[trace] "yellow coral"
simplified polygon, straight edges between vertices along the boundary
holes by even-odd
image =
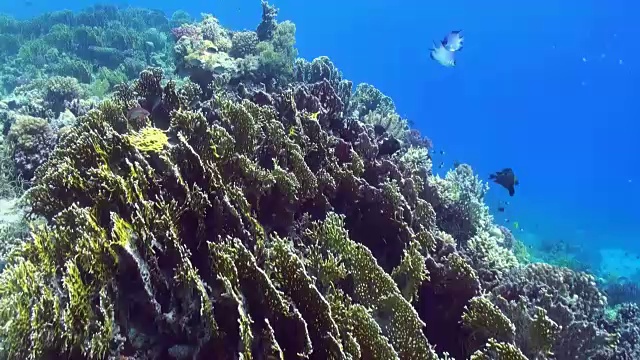
[[[160,129],[153,127],[146,127],[137,132],[127,136],[132,144],[134,146],[141,151],[146,152],[158,152],[162,151],[164,147],[168,145],[168,138],[165,132]]]

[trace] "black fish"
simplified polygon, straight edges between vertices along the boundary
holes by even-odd
[[[498,210],[500,212],[504,212],[505,210],[505,208],[503,207],[498,207],[497,211]]]
[[[489,179],[498,184],[506,188],[509,192],[509,196],[514,196],[515,192],[515,186],[519,185],[519,181],[511,168],[506,168],[502,170],[490,175]]]

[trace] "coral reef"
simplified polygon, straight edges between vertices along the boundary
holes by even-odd
[[[0,58],[4,66],[0,74],[0,94],[9,93],[16,87],[36,79],[54,75],[75,77],[79,82],[87,84],[98,82],[97,86],[112,88],[116,83],[105,83],[104,77],[100,77],[99,73],[107,71],[114,73],[116,78],[132,79],[147,66],[171,67],[171,41],[167,33],[170,28],[170,21],[159,11],[128,7],[120,8],[113,5],[97,5],[76,13],[68,10],[45,14],[28,20],[18,20],[5,15],[0,15]],[[181,23],[173,20],[172,24]]]
[[[488,187],[467,164],[458,165],[443,178],[431,174],[430,142],[398,115],[392,100],[368,83],[353,88],[327,56],[308,61],[296,58],[294,23],[276,21],[277,9],[262,1],[263,19],[255,31],[231,32],[210,14],[193,24],[185,13],[176,13],[162,34],[174,34],[175,69],[189,79],[167,79],[162,67],[144,68],[133,82],[119,84],[109,98],[97,104],[82,98],[83,86],[62,76],[43,80],[41,90],[25,84],[13,91],[40,99],[28,105],[13,98],[1,103],[0,114],[17,169],[32,185],[24,196],[32,228],[28,237],[0,259],[6,265],[0,276],[0,354],[3,358],[136,359],[356,359],[406,360],[469,359],[635,359],[640,338],[638,307],[623,304],[612,313],[592,276],[547,264],[523,264],[522,250],[508,229],[495,225],[483,200]],[[109,50],[93,49],[107,59]],[[17,226],[11,238],[24,235]],[[149,39],[165,38],[149,31]]]

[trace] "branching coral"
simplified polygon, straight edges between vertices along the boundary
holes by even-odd
[[[45,221],[33,229],[31,239],[16,249],[0,277],[0,355],[9,358],[118,358],[323,359],[437,360],[440,356],[479,359],[571,358],[583,355],[599,360],[634,352],[632,328],[628,322],[604,319],[604,299],[589,276],[542,265],[519,266],[503,231],[494,226],[483,199],[486,187],[466,164],[458,166],[443,179],[431,176],[427,142],[404,125],[396,128],[389,121],[370,121],[377,114],[401,121],[390,98],[364,83],[351,95],[351,85],[325,56],[310,63],[295,59],[295,25],[275,22],[276,9],[263,2],[263,21],[255,33],[231,33],[210,15],[192,26],[182,24],[175,47],[178,71],[185,71],[192,81],[166,80],[161,68],[144,69],[134,83],[118,85],[112,97],[93,109],[79,112],[45,163],[36,170],[33,186],[25,196],[31,216]],[[124,32],[115,34],[113,48],[137,41]],[[91,44],[95,37],[88,27],[82,33],[84,43]],[[65,27],[56,27],[56,40],[64,44]],[[403,130],[403,144],[392,135],[394,129]],[[155,46],[156,34],[148,31],[147,37]],[[228,69],[214,64],[219,61],[232,64]],[[613,349],[623,339],[624,351]],[[625,338],[613,335],[617,328]],[[82,21],[100,23],[99,18]]]
[[[473,236],[483,231],[488,231],[493,219],[483,200],[488,187],[487,183],[478,179],[469,165],[461,164],[449,171],[443,179],[437,176],[430,176],[426,185],[427,196],[434,205],[438,219],[439,226],[453,236],[459,244],[464,245]]]

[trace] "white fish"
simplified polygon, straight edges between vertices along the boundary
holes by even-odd
[[[448,50],[442,42],[440,45],[434,43],[434,46],[430,50],[430,58],[436,61],[442,65],[446,67],[455,67],[456,63],[453,51]]]
[[[459,31],[452,31],[446,36],[442,42],[443,45],[450,51],[458,51],[462,49],[463,47],[464,38],[462,34],[461,35],[461,30],[457,30]]]

